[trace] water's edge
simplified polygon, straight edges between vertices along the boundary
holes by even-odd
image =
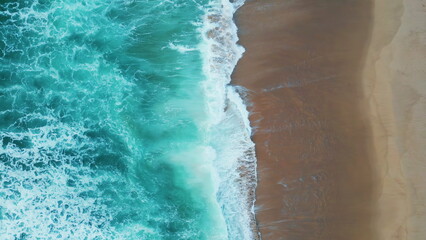
[[[221,0],[220,12],[209,12],[205,15],[203,33],[204,39],[202,48],[207,49],[204,53],[204,73],[208,78],[205,84],[205,92],[208,97],[209,109],[216,109],[224,113],[210,112],[211,117],[218,117],[209,128],[213,131],[222,132],[225,128],[236,137],[229,137],[225,142],[221,141],[220,144],[229,145],[229,149],[222,149],[223,157],[219,156],[216,165],[221,183],[218,190],[218,200],[222,208],[227,223],[229,239],[238,239],[238,235],[244,239],[252,239],[257,240],[261,239],[255,216],[255,192],[257,184],[257,166],[254,142],[250,139],[252,134],[247,107],[241,95],[245,95],[243,89],[231,85],[231,75],[243,55],[245,49],[237,43],[239,39],[237,33],[238,29],[234,21],[234,13],[244,4],[244,0],[237,1]],[[212,89],[220,89],[223,94],[217,95],[208,96]],[[221,100],[224,105],[224,110],[216,108],[221,105]],[[236,196],[245,203],[234,200]],[[235,160],[235,165],[228,164]],[[213,143],[218,139],[212,139]]]

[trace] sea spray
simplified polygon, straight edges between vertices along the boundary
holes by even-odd
[[[243,50],[236,45],[236,28],[232,21],[232,15],[238,4],[218,1],[84,0],[38,0],[32,1],[0,1],[0,236],[4,239],[205,239],[254,239],[250,227],[254,219],[251,211],[255,181],[254,151],[247,120],[248,115],[237,93],[228,85],[231,72]]]

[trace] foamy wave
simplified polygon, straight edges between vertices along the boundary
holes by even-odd
[[[237,28],[233,21],[233,14],[245,1],[236,1],[232,3],[228,0],[223,0],[211,4],[205,15],[202,31],[204,40],[201,46],[201,50],[204,60],[204,73],[207,79],[203,83],[204,90],[207,100],[207,111],[211,120],[206,124],[208,142],[216,150],[216,157],[214,161],[214,166],[219,177],[219,182],[216,195],[226,222],[228,230],[228,239],[259,239],[254,213],[255,190],[256,184],[256,162],[254,144],[251,140],[251,128],[248,118],[249,114],[243,101],[233,86],[229,85],[234,68],[244,52],[244,48],[238,45]]]
[[[5,131],[0,131],[0,185],[0,236],[4,239],[49,239],[53,238],[62,239],[133,239],[135,233],[144,231],[146,234],[157,235],[154,229],[143,226],[142,223],[128,222],[125,227],[129,229],[119,229],[111,224],[122,213],[117,201],[113,199],[114,194],[125,196],[131,193],[139,196],[138,201],[145,202],[147,198],[143,190],[123,178],[119,172],[105,171],[98,167],[94,168],[96,155],[96,151],[102,144],[96,140],[87,136],[90,130],[82,126],[65,124],[52,116],[36,114],[29,114],[24,117],[24,121],[44,121],[46,125],[19,132]],[[125,202],[120,202],[124,208],[131,208],[127,211],[135,211]]]
[[[91,149],[90,145],[83,133],[84,129],[80,127],[71,127],[48,119],[52,126],[31,129],[26,132],[15,133],[11,132],[1,132],[0,137],[0,145],[4,146],[0,151],[0,156],[6,157],[10,161],[0,161],[1,176],[0,185],[3,186],[0,191],[0,198],[2,202],[0,234],[4,239],[11,239],[24,238],[27,233],[31,232],[31,237],[39,239],[46,237],[46,233],[59,238],[72,238],[86,236],[106,238],[110,236],[108,228],[108,209],[101,204],[93,205],[94,198],[82,198],[82,194],[96,191],[96,179],[83,177],[90,176],[92,172],[89,167],[82,164],[85,151],[82,149]],[[65,152],[68,151],[79,152],[78,157]],[[94,217],[95,213],[105,216],[105,218]]]
[[[168,46],[170,49],[175,50],[181,53],[185,53],[187,52],[199,50],[196,48],[191,48],[187,46],[174,44],[175,43],[170,42]]]

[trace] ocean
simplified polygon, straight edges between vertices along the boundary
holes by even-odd
[[[218,239],[242,240],[255,238],[253,205],[256,182],[256,162],[247,110],[243,100],[244,90],[230,85],[232,71],[245,50],[237,44],[237,29],[233,21],[233,14],[244,2],[222,0],[0,0],[0,240],[47,239],[148,239]]]

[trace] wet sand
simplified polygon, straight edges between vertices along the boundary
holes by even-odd
[[[421,61],[412,70],[405,49],[398,50],[400,60],[394,60],[392,71],[387,69],[391,56],[381,56],[383,47],[391,42],[399,28],[404,7],[400,1],[371,0],[341,0],[337,1],[321,0],[253,0],[247,2],[237,13],[236,20],[239,30],[240,43],[246,48],[246,52],[238,64],[233,76],[233,83],[247,88],[251,122],[253,126],[258,162],[258,181],[256,211],[258,227],[263,239],[308,240],[349,240],[404,239],[401,234],[409,228],[414,232],[424,232],[419,221],[424,218],[425,209],[421,203],[426,192],[423,183],[422,170],[426,170],[424,151],[420,146],[425,144],[425,91],[407,99],[415,87],[398,88],[398,95],[392,87],[398,79],[396,75],[416,70],[417,76],[407,76],[410,86],[424,87],[424,73],[419,66]],[[402,125],[406,116],[407,107],[413,105],[409,120],[412,127],[406,132],[407,125]],[[416,137],[397,146],[399,139],[413,133]],[[417,36],[418,47],[424,49],[424,33]],[[409,183],[404,174],[411,171],[417,184]],[[401,164],[400,151],[411,152]],[[412,204],[406,199],[420,190]],[[396,113],[401,113],[404,119],[396,120],[392,117]],[[415,212],[412,221],[408,223],[409,212]],[[403,35],[395,47],[406,41]],[[409,5],[422,0],[406,0]],[[408,26],[404,34],[414,34]],[[421,164],[421,170],[413,168],[414,164]],[[410,205],[416,205],[419,211],[411,210]],[[387,150],[400,147],[393,153]],[[392,128],[394,134],[390,134],[388,128]],[[420,19],[410,19],[416,23]]]

